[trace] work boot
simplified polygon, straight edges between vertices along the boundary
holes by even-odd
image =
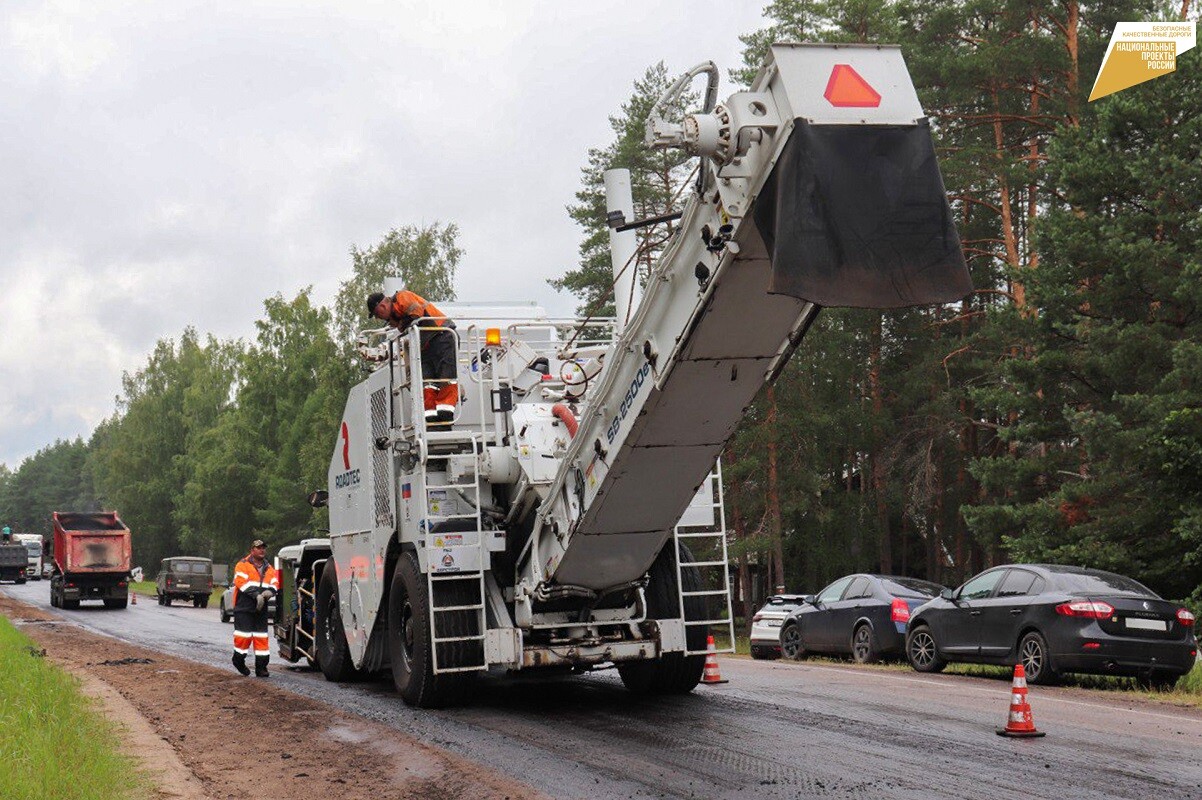
[[[267,656],[256,656],[255,663],[255,676],[263,678],[269,677],[269,673],[267,668],[269,657]]]
[[[246,664],[246,655],[241,653],[234,653],[232,660],[233,665],[240,674],[244,676],[250,676],[250,671]]]

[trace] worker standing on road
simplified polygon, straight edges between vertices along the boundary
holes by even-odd
[[[378,292],[367,296],[368,313],[404,332],[417,320],[423,319],[420,330],[422,374],[424,385],[423,396],[426,422],[446,427],[452,422],[458,398],[456,340],[451,330],[455,328],[454,322],[430,302],[411,291],[401,290],[391,297]]]
[[[232,662],[235,668],[244,676],[251,674],[246,662],[247,654],[253,649],[255,656],[255,674],[259,677],[268,677],[268,665],[270,652],[268,634],[268,600],[279,591],[279,576],[277,570],[266,558],[266,546],[264,540],[256,539],[252,544],[250,553],[236,565],[234,576],[234,651]]]

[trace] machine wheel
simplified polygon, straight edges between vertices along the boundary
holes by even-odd
[[[704,668],[705,654],[687,656],[680,652],[666,654],[658,660],[619,664],[618,671],[623,683],[630,691],[640,694],[662,694],[689,693],[700,682]],[[657,557],[649,572],[649,583],[646,591],[648,619],[668,619],[677,618],[679,611],[673,540],[671,538]],[[703,650],[706,645],[706,631],[698,626],[686,628],[686,643],[689,650]],[[698,597],[690,597],[685,600],[685,619],[705,619],[706,611],[705,601]],[[685,591],[699,591],[702,587],[698,570],[685,567],[682,571]],[[688,548],[682,544],[679,548],[681,563],[688,564],[694,560]]]
[[[396,689],[406,704],[426,708],[444,707],[461,701],[474,679],[474,673],[434,674],[428,593],[423,576],[414,553],[402,553],[395,569],[388,599],[388,626],[391,669]],[[475,614],[469,611],[442,612],[439,637],[471,635],[475,624]],[[465,643],[447,643],[439,654],[451,659],[457,665],[472,660]]]
[[[163,604],[166,606],[171,606],[173,598],[168,594],[163,594]]]
[[[199,603],[199,607],[203,609],[208,607],[210,599],[210,595],[201,595]]]
[[[123,609],[128,607],[128,598],[105,598],[103,601],[105,607],[112,609]]]
[[[20,577],[15,580],[16,585],[22,585],[26,583],[26,578],[24,577]]]
[[[334,569],[327,569],[323,573],[317,592],[316,605],[317,626],[316,635],[316,648],[323,673],[328,681],[345,682],[355,680],[361,677],[360,671],[354,666],[343,628],[339,608],[337,582]]]
[[[805,658],[807,654],[806,649],[802,640],[800,629],[796,623],[787,625],[782,631],[781,636],[781,652],[782,658],[793,660],[800,660]]]
[[[873,663],[878,660],[878,654],[875,646],[872,628],[866,623],[862,623],[855,629],[851,638],[851,648],[853,659],[856,663],[866,664]]]
[[[61,607],[67,610],[74,610],[80,608],[80,600],[77,599],[73,600],[64,599],[61,600]]]
[[[59,607],[60,604],[58,591],[57,591],[53,581],[53,579],[51,584],[50,599],[50,603],[52,607]]]
[[[920,672],[933,673],[942,671],[948,663],[939,656],[935,640],[928,626],[922,625],[909,633],[906,640],[906,656],[913,669]]]
[[[1049,648],[1043,636],[1039,632],[1031,631],[1021,638],[1019,645],[1019,657],[1024,667],[1027,681],[1032,684],[1041,685],[1047,685],[1055,683],[1059,677],[1052,666]]]
[[[224,597],[219,601],[220,611],[220,618],[222,623],[228,623],[232,621],[232,612],[227,611],[224,601]]]

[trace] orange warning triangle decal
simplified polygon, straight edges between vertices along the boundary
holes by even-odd
[[[836,64],[831,73],[824,96],[834,107],[876,107],[880,105],[881,97],[850,64]]]

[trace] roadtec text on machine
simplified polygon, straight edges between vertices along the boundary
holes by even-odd
[[[458,702],[485,670],[578,671],[615,665],[625,685],[638,692],[689,692],[701,679],[707,631],[732,624],[717,458],[759,389],[778,375],[823,306],[892,307],[955,301],[971,290],[924,115],[898,48],[885,46],[776,45],[752,86],[717,104],[717,67],[707,62],[684,76],[662,98],[647,123],[648,146],[683,148],[701,161],[675,235],[651,270],[640,300],[629,264],[634,251],[628,175],[607,173],[618,317],[610,326],[556,323],[531,307],[444,307],[457,323],[461,401],[451,430],[425,426],[422,404],[420,323],[406,332],[368,331],[359,349],[376,367],[349,395],[328,472],[331,556],[316,587],[316,651],[322,671],[333,681],[388,667],[405,702],[422,707]],[[704,109],[674,124],[663,112],[701,74],[708,78]]]

